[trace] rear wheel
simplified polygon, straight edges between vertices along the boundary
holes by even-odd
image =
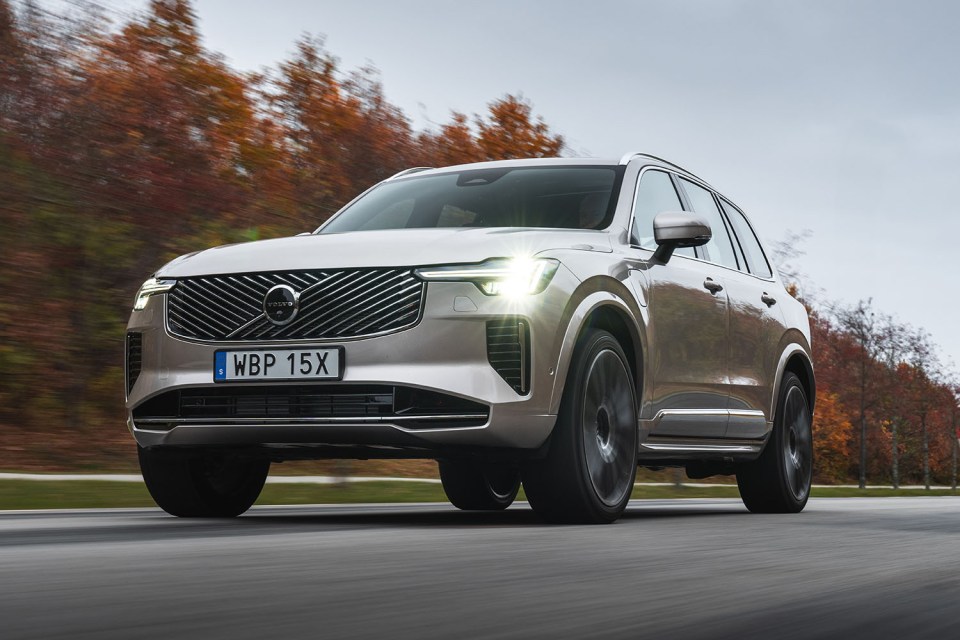
[[[812,418],[805,391],[797,376],[789,372],[784,375],[781,385],[773,431],[760,457],[755,461],[743,464],[737,471],[737,480],[743,502],[752,513],[797,513],[803,509],[809,497],[812,475],[813,456],[812,435]]]
[[[470,461],[440,461],[439,465],[440,477],[445,493],[452,504],[462,510],[502,510],[507,508],[515,499],[520,487],[520,475],[517,469],[504,465],[483,465]]]
[[[634,385],[627,359],[620,344],[609,332],[590,329],[580,340],[575,351],[564,392],[557,423],[551,437],[546,459],[528,462],[522,470],[524,488],[530,504],[539,515],[549,522],[608,523],[620,518],[630,497],[636,473],[638,425]]]
[[[244,456],[234,453],[211,451],[187,451],[137,447],[142,475],[149,492],[158,505],[169,514],[181,517],[209,517],[226,518],[238,516],[248,510],[259,496],[268,473],[270,462],[267,458]]]

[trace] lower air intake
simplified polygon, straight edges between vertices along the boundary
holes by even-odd
[[[508,317],[486,322],[488,361],[501,377],[520,395],[525,395],[529,390],[530,351],[529,346],[529,322],[521,317]]]

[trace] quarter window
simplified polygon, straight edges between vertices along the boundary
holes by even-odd
[[[732,225],[746,259],[749,271],[755,275],[766,278],[772,278],[772,271],[756,236],[743,214],[729,203],[721,199],[721,203],[726,214]]]
[[[711,192],[690,181],[680,178],[694,211],[704,217],[710,225],[712,232],[712,239],[704,246],[707,258],[712,262],[734,269],[738,268],[737,262],[731,241],[726,229],[721,212],[718,208]]]

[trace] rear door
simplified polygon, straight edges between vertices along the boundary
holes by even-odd
[[[730,303],[729,393],[730,421],[727,436],[734,438],[759,438],[766,434],[768,421],[774,420],[769,415],[779,357],[779,341],[786,329],[779,298],[788,295],[776,281],[756,235],[743,214],[724,198],[719,201],[730,224],[741,264],[740,272],[729,272],[725,277]]]

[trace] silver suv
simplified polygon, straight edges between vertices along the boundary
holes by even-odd
[[[258,498],[271,462],[309,458],[430,458],[438,460],[442,484],[451,502],[462,509],[504,509],[513,501],[522,482],[531,507],[546,520],[556,522],[611,522],[621,515],[630,497],[638,467],[684,467],[691,478],[735,473],[745,505],[754,512],[799,512],[806,503],[811,482],[814,385],[807,310],[783,288],[746,216],[734,204],[703,181],[675,164],[645,154],[628,154],[618,161],[590,159],[535,159],[405,171],[365,191],[312,234],[215,248],[175,259],[146,281],[138,293],[127,330],[127,408],[145,482],[158,504],[172,515],[233,517],[245,511]]]

